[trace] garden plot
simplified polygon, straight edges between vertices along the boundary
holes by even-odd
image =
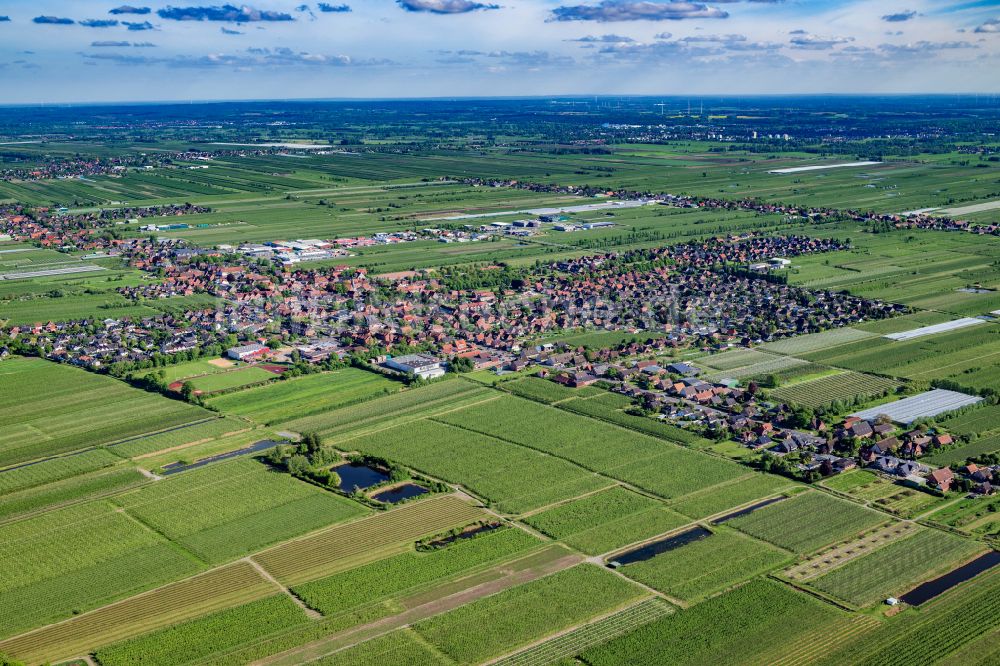
[[[909,424],[920,418],[927,418],[982,402],[983,398],[959,392],[942,389],[935,389],[918,395],[857,412],[851,415],[867,420],[874,419],[883,414],[887,415],[896,423]]]

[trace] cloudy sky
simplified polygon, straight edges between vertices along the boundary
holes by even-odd
[[[0,103],[289,98],[440,97],[510,95],[835,93],[840,92],[1000,92],[1000,0],[646,0],[334,0],[330,2],[279,0],[197,4],[190,0],[168,4],[158,0],[128,4],[95,0],[0,0]]]

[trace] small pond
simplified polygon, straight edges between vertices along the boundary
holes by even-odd
[[[901,601],[911,605],[918,606],[942,594],[957,585],[971,579],[979,574],[992,568],[1000,563],[1000,551],[991,551],[964,565],[955,569],[948,573],[918,586],[900,597]]]
[[[390,479],[389,475],[380,470],[361,463],[347,463],[331,468],[340,478],[339,490],[350,493],[357,489],[365,489],[386,482]]]
[[[634,550],[622,554],[614,558],[613,562],[622,566],[648,560],[658,555],[710,536],[712,532],[701,527],[697,527],[682,533],[652,542]]]
[[[429,492],[426,488],[412,483],[407,483],[396,487],[378,492],[372,495],[372,499],[382,502],[393,504],[398,502],[425,494]]]

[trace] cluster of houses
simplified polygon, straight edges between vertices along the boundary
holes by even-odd
[[[732,383],[709,382],[698,377],[699,369],[689,363],[677,362],[661,365],[654,359],[609,364],[590,361],[578,349],[558,350],[542,358],[539,375],[566,386],[578,387],[604,381],[614,386],[615,391],[630,397],[658,419],[707,435],[732,439],[751,449],[782,457],[797,453],[794,469],[804,473],[816,471],[822,476],[837,474],[862,466],[913,486],[929,487],[945,492],[959,488],[980,495],[993,494],[995,483],[1000,482],[1000,468],[970,464],[957,469],[935,468],[919,462],[920,455],[955,444],[951,435],[918,427],[903,432],[887,418],[868,420],[851,415],[833,428],[816,416],[804,428],[791,426],[792,410],[786,405],[768,402],[754,382],[743,388]]]

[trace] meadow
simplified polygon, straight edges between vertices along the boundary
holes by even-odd
[[[135,389],[114,379],[31,357],[6,360],[0,368],[0,426],[3,430],[0,440],[0,466],[91,447],[136,435],[160,430],[211,417],[211,413],[199,407]]]

